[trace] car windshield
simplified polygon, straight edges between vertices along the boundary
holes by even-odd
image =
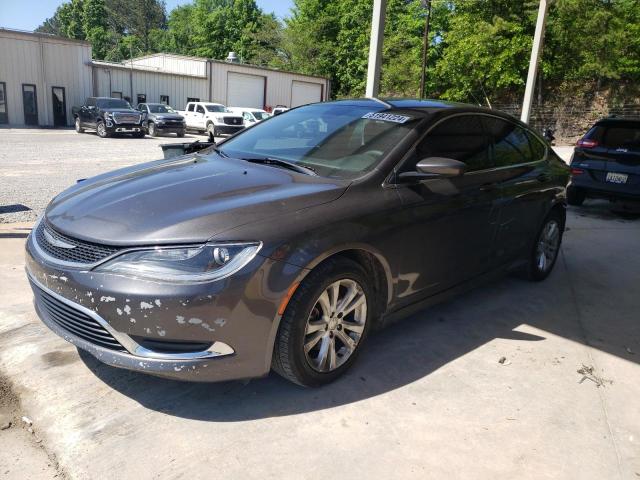
[[[255,111],[253,112],[252,112],[254,116],[257,120],[263,120],[267,118],[269,118],[269,114],[265,112]]]
[[[97,107],[104,109],[112,109],[119,108],[128,109],[132,109],[131,105],[127,101],[120,99],[98,99],[96,103]]]
[[[210,112],[221,112],[223,113],[227,111],[225,107],[221,105],[206,105],[206,109]]]
[[[285,115],[275,117],[241,133],[227,141],[219,148],[222,153],[234,158],[251,159],[269,158],[288,161],[313,170],[320,176],[342,178],[356,178],[373,169],[399,141],[403,139],[411,129],[411,122],[419,117],[414,113],[396,113],[382,112],[383,107],[343,105],[330,103],[305,106],[290,111]]]
[[[148,107],[150,112],[153,113],[174,113],[174,111],[172,108],[162,104],[149,104]]]

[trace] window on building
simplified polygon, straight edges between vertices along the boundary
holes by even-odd
[[[200,98],[192,97],[188,97],[187,99],[187,103],[192,102],[200,102]]]
[[[6,99],[6,82],[0,82],[0,124],[4,123],[8,123],[8,115]]]
[[[170,104],[169,97],[168,95],[161,95],[160,98],[160,102],[168,106]]]
[[[137,99],[136,104],[142,103],[146,103],[146,94],[137,94]]]
[[[122,96],[122,92],[117,91],[113,91],[111,95],[112,98],[116,98],[120,99],[124,98]]]

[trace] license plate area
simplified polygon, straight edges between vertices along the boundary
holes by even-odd
[[[628,178],[628,174],[613,172],[608,172],[606,176],[606,181],[610,183],[623,184],[627,182]]]

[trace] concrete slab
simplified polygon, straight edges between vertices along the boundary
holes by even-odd
[[[70,478],[99,478],[116,474],[121,478],[354,478],[595,479],[628,479],[640,477],[640,413],[637,407],[640,384],[640,333],[638,329],[640,220],[616,217],[603,202],[588,202],[583,209],[571,211],[561,258],[549,280],[535,284],[508,277],[448,303],[428,309],[371,337],[356,366],[341,380],[321,390],[304,390],[273,376],[255,381],[204,385],[173,382],[110,368],[81,353],[48,331],[33,314],[30,293],[22,269],[23,229],[0,228],[0,368],[10,379],[26,410],[40,430],[47,448],[55,454]],[[577,369],[594,369],[584,380]]]

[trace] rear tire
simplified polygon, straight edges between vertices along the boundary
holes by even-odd
[[[78,133],[84,133],[84,129],[81,127],[81,123],[79,117],[76,117],[75,120],[75,131]]]
[[[567,189],[567,204],[574,206],[581,206],[586,198],[586,192],[582,189],[578,187],[570,186]]]
[[[528,261],[526,273],[526,278],[531,281],[541,281],[547,278],[553,269],[559,255],[562,238],[564,231],[565,217],[557,210],[552,210],[546,218],[539,230]]]
[[[272,364],[274,371],[292,382],[302,386],[315,387],[330,383],[342,375],[354,362],[365,341],[372,323],[374,302],[373,290],[369,283],[366,272],[359,264],[344,258],[329,259],[312,271],[301,283],[290,300],[281,321],[275,343]]]

